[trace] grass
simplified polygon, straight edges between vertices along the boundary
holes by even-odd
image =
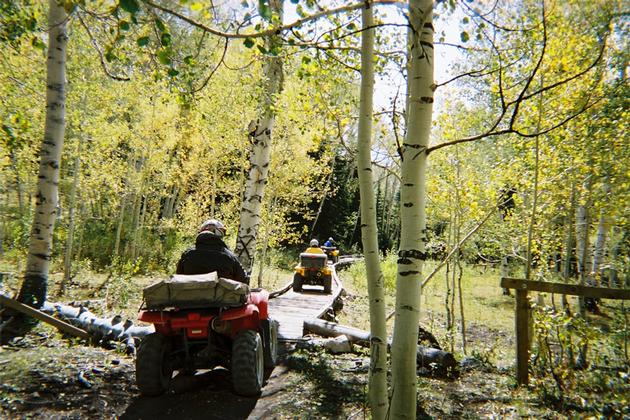
[[[467,353],[476,352],[490,353],[491,359],[496,359],[494,354],[499,348],[507,356],[513,353],[512,337],[514,326],[514,301],[512,297],[502,295],[502,290],[499,286],[499,273],[493,269],[482,270],[469,266],[465,266],[462,278],[462,286],[465,320],[467,331]],[[445,310],[446,287],[443,268],[425,287],[421,295],[421,325],[433,333],[446,349],[447,335],[445,331]],[[359,262],[340,274],[352,301],[352,309],[344,309],[345,314],[341,315],[340,322],[347,323],[369,331],[369,313],[365,267],[365,263]],[[390,256],[382,262],[381,266],[385,278],[386,292],[386,312],[391,314],[395,305],[396,256]],[[429,260],[424,266],[423,273],[430,273],[438,263]],[[455,350],[461,350],[461,335],[457,333],[455,339]],[[388,322],[388,330],[391,336],[393,328],[393,316]],[[460,323],[459,310],[456,306],[456,317],[459,329]]]
[[[532,385],[528,388],[516,388],[514,378],[514,299],[502,295],[497,271],[465,266],[462,280],[467,332],[467,354],[482,362],[481,366],[465,372],[456,380],[418,377],[420,414],[437,418],[525,417],[542,418],[630,415],[627,397],[630,391],[627,372],[619,369],[624,363],[617,358],[624,352],[619,346],[624,340],[612,338],[628,333],[620,309],[605,302],[603,307],[614,319],[590,319],[590,354],[592,364],[603,367],[578,372],[561,366],[553,359],[544,364],[542,358],[532,368]],[[275,413],[281,418],[337,418],[342,414],[363,416],[366,411],[366,387],[369,356],[366,352],[333,356],[324,352],[308,353],[298,351],[288,355],[286,362],[290,368],[282,386],[285,397]],[[59,366],[90,366],[98,363],[96,371],[85,370],[101,392],[121,392],[113,388],[108,375],[125,375],[112,382],[123,387],[134,386],[132,360],[121,357],[122,373],[112,370],[109,359],[119,357],[102,349],[75,348],[77,360],[66,361],[66,345],[47,347],[50,340],[37,338],[42,334],[50,336],[52,329],[41,323],[30,337],[35,341],[30,348],[17,352],[0,349],[0,362],[11,360],[0,367],[0,397],[0,408],[38,404],[50,396],[33,394],[41,385],[41,378],[29,374],[34,367],[51,377],[46,383],[51,390],[59,391],[58,376],[71,381],[77,390],[75,370],[57,367],[57,361],[64,360]],[[53,297],[62,275],[58,272],[51,274],[49,288],[52,300],[100,299],[103,307],[91,309],[100,316],[113,315],[112,310],[134,320],[140,305],[143,286],[165,278],[168,274],[140,275],[130,265],[109,273],[94,273],[86,263],[63,298]],[[364,263],[358,263],[339,273],[348,292],[343,310],[336,315],[341,323],[369,331],[369,305]],[[448,335],[445,330],[445,277],[442,271],[432,279],[421,295],[421,324],[438,338],[444,349],[449,350]],[[290,258],[278,268],[265,268],[263,285],[271,291],[288,283],[292,276]],[[385,278],[387,313],[392,312],[395,302],[396,259],[393,255],[381,263]],[[565,327],[567,322],[553,313],[546,313],[553,323],[550,334],[565,330],[572,332],[574,341],[580,326]],[[76,393],[77,397],[69,400],[67,392],[63,400],[74,408],[95,405],[84,394]],[[564,393],[559,395],[550,373],[552,368],[564,378]],[[463,357],[460,332],[454,334],[455,357],[460,361]],[[5,284],[12,293],[18,290],[21,279],[17,274]],[[436,263],[428,262],[423,270],[430,273]],[[15,272],[5,260],[0,266]],[[122,400],[117,410],[128,405],[130,401]],[[393,317],[388,324],[389,334],[393,332]],[[251,285],[257,286],[256,270]],[[101,284],[107,285],[94,293]]]

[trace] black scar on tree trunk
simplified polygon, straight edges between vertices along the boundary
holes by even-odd
[[[19,312],[4,308],[0,320],[0,343],[5,344],[16,337],[22,336],[30,331],[36,325],[38,321]],[[47,277],[40,274],[26,274],[19,294],[17,299],[18,301],[38,309],[44,304],[47,294]]]

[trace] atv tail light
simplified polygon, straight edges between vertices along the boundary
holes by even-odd
[[[201,314],[196,312],[192,312],[194,313],[188,313],[187,316],[188,320],[193,321],[197,321],[201,319]]]

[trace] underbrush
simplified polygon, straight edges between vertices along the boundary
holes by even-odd
[[[444,272],[438,273],[427,285],[421,295],[421,326],[431,332],[439,341],[443,349],[453,351],[458,361],[467,358],[474,360],[474,371],[468,372],[450,387],[453,392],[452,398],[462,393],[475,394],[484,381],[480,375],[487,380],[496,381],[494,394],[475,397],[476,403],[487,405],[488,415],[550,417],[599,416],[609,418],[624,418],[630,416],[630,379],[628,315],[620,303],[602,303],[604,316],[587,315],[587,322],[574,314],[578,308],[577,298],[567,297],[573,314],[555,310],[554,298],[542,296],[533,312],[533,345],[530,351],[530,387],[516,388],[515,376],[514,297],[502,295],[498,270],[465,265],[461,279],[466,331],[466,352],[464,348],[459,307],[456,312],[456,328],[452,331],[446,331],[446,304],[447,290]],[[369,331],[369,304],[364,263],[360,262],[341,272],[345,287],[349,293],[349,309],[338,315],[340,321]],[[442,382],[420,378],[419,383],[427,412],[433,416],[475,417],[468,410],[459,410],[452,405],[447,411],[440,411],[445,405],[445,389],[450,389]],[[381,267],[385,278],[386,312],[391,314],[395,305],[396,258],[391,256],[383,261]],[[427,262],[424,267],[425,275],[433,270],[437,263]],[[388,322],[389,336],[393,331],[393,316]],[[585,364],[579,356],[585,349]]]
[[[552,406],[560,412],[573,413],[595,413],[607,417],[624,418],[630,414],[629,398],[630,392],[630,361],[628,357],[628,322],[627,315],[621,304],[607,307],[610,314],[603,317],[588,316],[586,320],[579,315],[556,309],[552,306],[534,306],[533,315],[534,338],[535,342],[531,353],[530,366],[532,377],[532,389],[542,404]]]

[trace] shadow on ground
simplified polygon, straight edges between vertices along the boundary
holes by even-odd
[[[158,397],[138,397],[134,399],[120,418],[124,420],[139,419],[155,420],[162,419],[204,419],[208,420],[231,419],[244,419],[248,418],[256,405],[258,398],[250,398],[239,396],[233,393],[229,372],[224,369],[215,369],[192,376],[179,375],[174,378],[171,389],[168,393]]]

